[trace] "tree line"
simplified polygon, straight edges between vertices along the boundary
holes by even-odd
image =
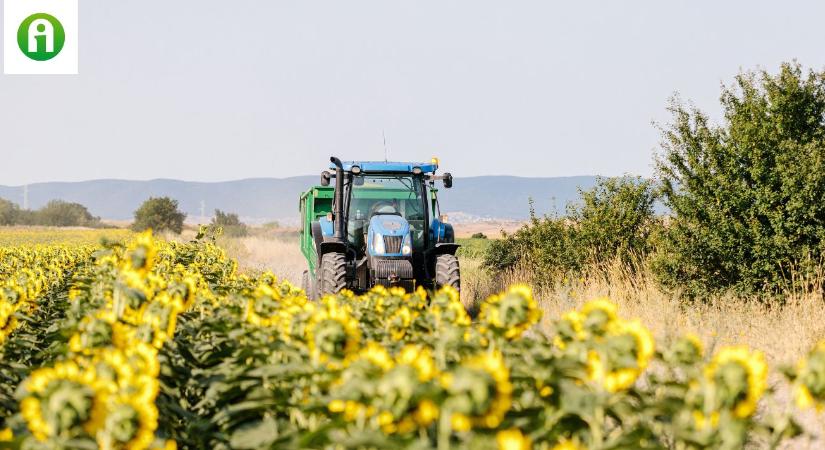
[[[99,228],[107,226],[100,218],[92,215],[84,205],[60,200],[52,200],[40,209],[34,210],[24,209],[9,200],[0,198],[0,226],[22,225],[27,226],[47,226],[64,227],[73,226]],[[178,201],[168,197],[150,197],[134,212],[134,220],[130,227],[133,231],[141,231],[151,229],[157,232],[166,231],[179,234],[183,231],[186,214],[180,210]],[[209,225],[213,232],[220,229],[222,233],[231,236],[244,236],[248,234],[248,226],[241,222],[237,214],[229,213],[216,209],[215,214]]]

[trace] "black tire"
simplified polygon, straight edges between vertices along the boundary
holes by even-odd
[[[317,292],[315,288],[316,283],[315,282],[314,277],[310,277],[308,269],[303,272],[301,284],[301,288],[305,293],[309,300],[317,300]]]
[[[435,278],[436,284],[436,288],[440,288],[446,286],[451,286],[460,292],[460,268],[458,259],[456,256],[448,254],[444,254],[436,256]]]
[[[344,253],[331,252],[323,255],[318,270],[318,278],[317,289],[319,296],[330,294],[336,294],[346,287],[346,258]]]

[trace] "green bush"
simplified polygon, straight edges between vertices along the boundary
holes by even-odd
[[[93,216],[84,205],[60,200],[52,200],[43,207],[34,211],[20,208],[16,203],[0,198],[0,225],[33,225],[62,227],[67,226],[103,227],[99,217]]]
[[[652,182],[637,177],[599,178],[595,187],[587,191],[580,191],[581,201],[577,204],[568,205],[566,218],[553,216],[538,218],[532,212],[530,222],[514,233],[491,243],[484,259],[484,265],[495,272],[512,269],[521,264],[532,273],[546,279],[560,273],[579,272],[586,265],[602,266],[617,259],[625,263],[633,263],[645,258],[653,249],[651,236],[660,225],[654,213],[655,190]]]
[[[487,237],[484,233],[480,232],[479,232],[472,234],[471,238],[476,239],[487,239]]]
[[[36,225],[53,226],[83,226],[92,227],[100,224],[100,218],[92,215],[85,206],[78,203],[67,202],[60,200],[52,200],[43,207],[34,213],[34,221]]]
[[[579,259],[588,262],[604,263],[618,259],[624,263],[634,263],[652,250],[651,236],[658,227],[660,222],[655,218],[653,207],[656,197],[653,183],[640,177],[601,178],[591,190],[580,192],[581,203],[568,205],[568,219],[572,224],[572,237],[574,249],[580,254]]]
[[[156,232],[168,230],[178,234],[182,233],[183,225],[186,214],[178,210],[178,201],[167,197],[150,197],[135,212],[135,220],[132,226],[132,230],[139,231],[150,229]]]
[[[224,235],[234,237],[242,237],[248,235],[248,226],[242,222],[240,220],[237,214],[233,213],[227,213],[217,209],[215,211],[215,216],[211,221],[210,226],[213,230],[218,228],[222,229]]]
[[[15,225],[19,223],[20,215],[21,210],[18,205],[8,200],[0,198],[0,225],[8,226],[11,225]]]
[[[690,293],[731,290],[745,294],[780,290],[790,286],[809,288],[818,269],[825,242],[825,113],[825,74],[811,71],[804,74],[798,63],[782,64],[779,74],[772,75],[764,71],[743,73],[737,77],[733,86],[723,88],[721,98],[724,120],[715,125],[704,112],[674,100],[671,106],[672,122],[663,128],[663,150],[657,161],[657,168],[663,182],[664,201],[673,214],[659,254],[653,263],[654,270],[667,286],[684,288]]]

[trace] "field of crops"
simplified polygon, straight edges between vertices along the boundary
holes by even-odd
[[[156,240],[148,233],[95,244],[81,243],[8,245],[0,248],[0,448],[439,448],[496,449],[741,448],[751,441],[768,448],[803,432],[790,418],[796,408],[821,408],[825,399],[825,344],[817,347],[795,367],[781,368],[795,392],[778,414],[763,414],[759,405],[775,399],[767,382],[769,369],[761,353],[740,346],[724,347],[706,356],[697,338],[686,336],[660,347],[642,323],[620,317],[608,299],[595,299],[560,317],[543,317],[529,288],[520,284],[483,301],[477,318],[470,319],[454,290],[407,293],[379,288],[359,297],[347,292],[311,303],[301,291],[269,274],[238,275],[236,262],[208,240],[179,243]]]

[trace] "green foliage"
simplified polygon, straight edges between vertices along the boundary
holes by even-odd
[[[618,258],[625,263],[634,263],[645,257],[652,250],[651,236],[660,225],[654,214],[653,206],[655,195],[653,184],[649,181],[634,177],[600,179],[592,190],[580,191],[581,203],[568,205],[566,217],[547,216],[539,219],[533,214],[529,223],[514,233],[492,242],[484,258],[484,265],[495,272],[510,270],[521,264],[532,273],[547,276],[563,273],[578,272],[588,265],[601,266]]]
[[[212,220],[210,226],[213,229],[222,229],[224,235],[234,237],[248,236],[248,226],[239,220],[238,214],[232,213],[227,213],[217,209],[215,211],[215,216]]]
[[[181,233],[186,214],[178,210],[178,201],[167,197],[150,197],[135,212],[135,220],[132,226],[132,230],[139,231],[151,229],[157,232],[168,230],[178,234]]]
[[[457,253],[459,257],[482,258],[494,240],[483,238],[459,238],[455,240],[460,246]]]
[[[35,221],[37,225],[52,226],[94,226],[99,224],[101,218],[92,216],[86,207],[80,204],[68,202],[60,200],[53,200],[35,213]]]
[[[8,200],[0,198],[0,225],[13,225],[17,224],[20,216],[20,209],[18,205]]]
[[[36,211],[21,209],[16,203],[0,198],[0,225],[35,225],[64,227],[69,226],[102,227],[99,217],[93,216],[84,205],[60,200],[52,200],[43,207]]]
[[[471,238],[476,239],[487,239],[487,237],[484,233],[480,232],[479,232],[472,234]]]
[[[568,206],[568,220],[572,222],[572,239],[578,252],[582,253],[580,259],[598,262],[606,262],[617,258],[624,263],[634,263],[639,256],[645,255],[652,250],[650,237],[658,224],[654,216],[653,204],[655,200],[654,187],[651,181],[636,177],[600,179],[591,190],[581,192],[581,205],[572,204]]]
[[[724,116],[722,124],[713,124],[706,113],[675,100],[671,104],[672,123],[663,128],[663,151],[656,164],[662,179],[664,200],[674,214],[664,238],[661,254],[655,260],[654,269],[666,285],[685,288],[691,293],[730,290],[747,294],[766,290],[775,291],[793,284],[806,289],[819,267],[825,234],[825,118],[825,74],[810,71],[805,75],[798,63],[783,64],[778,74],[772,75],[764,71],[743,73],[737,77],[733,86],[723,88],[721,100]],[[792,282],[787,275],[791,271],[797,275]]]

